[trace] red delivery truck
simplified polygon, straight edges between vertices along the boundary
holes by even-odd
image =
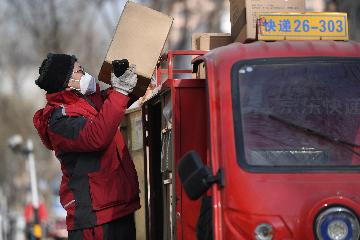
[[[291,41],[299,37],[290,34],[288,40],[271,40],[271,32],[265,41],[254,41],[250,43],[233,43],[207,52],[197,51],[169,51],[158,64],[156,93],[143,104],[143,122],[145,165],[145,190],[147,234],[147,239],[175,239],[256,240],[288,239],[359,240],[360,233],[360,43],[352,41],[335,41],[325,37],[317,40],[305,40],[312,34],[310,20],[305,22],[300,18],[298,23],[306,25],[299,27],[306,39]],[[193,70],[174,69],[172,60],[180,55],[199,55],[192,62]],[[325,17],[326,27],[335,32],[348,25]],[[190,78],[176,77],[180,74],[196,72],[200,68],[205,71],[206,78]],[[264,28],[272,19],[262,18],[261,24]],[[322,21],[316,31],[321,32]]]

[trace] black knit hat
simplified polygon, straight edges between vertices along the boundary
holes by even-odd
[[[77,60],[74,55],[60,54],[48,53],[46,59],[44,59],[39,69],[40,77],[34,82],[42,89],[43,89],[49,93],[53,93],[65,90],[72,75],[74,64]]]

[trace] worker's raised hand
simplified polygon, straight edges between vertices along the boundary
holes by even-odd
[[[137,83],[136,65],[132,64],[128,67],[128,68],[121,76],[117,77],[114,73],[114,71],[111,75],[111,84],[114,89],[118,92],[123,93],[121,94],[127,95],[132,92],[135,87]]]

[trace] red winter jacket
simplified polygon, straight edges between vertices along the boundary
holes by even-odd
[[[104,95],[100,94],[98,85],[97,92],[91,95],[86,99],[75,91],[66,90],[56,93],[46,95],[47,102],[46,106],[35,113],[34,124],[45,146],[54,151],[61,164],[61,169],[63,174],[59,193],[61,203],[67,212],[67,226],[68,230],[82,229],[100,225],[131,213],[140,208],[138,179],[135,168],[118,127],[124,116],[128,101],[128,97],[110,89]]]

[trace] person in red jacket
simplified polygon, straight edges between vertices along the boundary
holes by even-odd
[[[137,76],[133,64],[121,75],[121,69],[117,69],[114,63],[111,81],[112,87],[101,93],[95,78],[84,71],[75,56],[49,53],[39,69],[40,76],[35,82],[38,86],[46,91],[46,106],[36,112],[33,121],[42,141],[47,148],[54,151],[61,164],[61,169],[63,174],[59,192],[60,196],[60,202],[67,212],[66,222],[70,240],[105,239],[135,239],[135,234],[134,212],[140,208],[138,179],[134,165],[119,129],[119,125],[124,116],[129,99],[128,94],[132,92],[137,82]]]

